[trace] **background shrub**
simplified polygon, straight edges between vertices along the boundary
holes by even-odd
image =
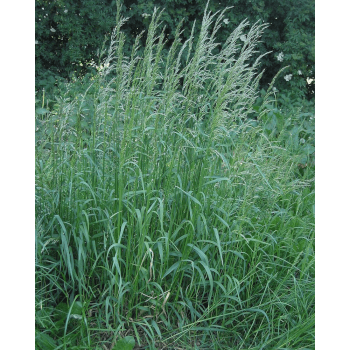
[[[232,6],[225,14],[226,19],[225,24],[217,34],[217,42],[221,42],[246,18],[252,24],[259,20],[263,23],[270,23],[257,50],[262,54],[273,51],[262,59],[261,68],[266,70],[260,82],[262,88],[266,88],[276,73],[283,67],[289,65],[283,76],[279,78],[275,85],[279,91],[293,91],[294,95],[313,97],[314,81],[307,85],[306,78],[314,79],[315,73],[314,34],[315,27],[314,23],[315,13],[314,0],[288,0],[222,0],[218,2],[211,1],[208,8],[213,12]],[[117,7],[114,0],[64,0],[51,1],[43,0],[36,0],[36,90],[53,87],[60,78],[70,78],[74,75],[83,75],[94,67],[90,64],[93,59],[97,65],[104,38],[109,38],[115,23]],[[131,48],[137,34],[146,29],[150,22],[154,7],[163,8],[162,25],[166,25],[165,34],[168,40],[163,50],[169,50],[178,23],[183,20],[183,31],[181,35],[183,41],[189,38],[194,21],[202,16],[207,0],[125,0],[122,9],[122,15],[129,18],[124,30],[126,35],[124,49],[127,55],[131,52]],[[197,23],[194,29],[195,36],[199,34],[200,23]],[[142,36],[140,45],[145,46],[146,36]]]

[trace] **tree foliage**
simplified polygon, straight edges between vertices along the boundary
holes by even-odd
[[[271,52],[262,59],[261,66],[266,71],[261,81],[262,87],[266,87],[282,67],[289,66],[283,75],[287,78],[280,77],[275,86],[280,90],[293,90],[301,95],[310,94],[314,89],[314,84],[307,85],[306,78],[314,78],[315,72],[314,33],[315,5],[313,0],[222,0],[209,2],[209,8],[213,13],[226,7],[233,7],[226,11],[225,21],[217,35],[218,42],[223,43],[228,34],[246,18],[252,24],[258,21],[269,23],[258,49],[260,53]],[[115,24],[117,7],[114,0],[58,0],[54,1],[36,0],[36,64],[37,88],[49,84],[50,76],[54,75],[65,78],[69,77],[72,73],[83,74],[88,71],[91,60],[98,60],[97,52],[101,49],[104,39],[108,40]],[[186,40],[190,36],[193,21],[197,20],[194,31],[198,36],[200,25],[198,20],[202,17],[207,0],[125,0],[122,7],[122,15],[130,19],[123,28],[125,35],[124,51],[130,52],[137,34],[146,29],[150,22],[154,7],[164,9],[162,16],[162,25],[166,26],[165,31],[167,42],[164,49],[169,49],[174,37],[178,23],[183,20],[182,40]],[[143,37],[140,42],[144,45],[147,38]]]

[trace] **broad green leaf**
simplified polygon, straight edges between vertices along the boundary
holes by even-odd
[[[315,152],[315,147],[309,144],[306,144],[303,148],[303,153],[307,155],[309,155]]]
[[[37,331],[36,330],[35,341],[36,348],[44,350],[52,350],[56,348],[57,346],[57,345],[54,339],[49,336],[49,335],[45,333],[41,333]]]
[[[56,306],[56,310],[60,312],[58,313],[62,313],[67,314],[69,309],[68,305],[66,304],[68,303],[62,302],[60,303]]]
[[[81,319],[82,317],[82,304],[80,301],[76,301],[71,308],[70,317],[77,319]],[[58,311],[61,316],[61,317],[66,318],[70,308],[66,303],[62,302],[56,306],[56,311]]]
[[[72,318],[81,320],[82,318],[82,303],[80,301],[76,301],[73,305],[71,311],[70,317]]]
[[[132,350],[135,346],[135,341],[133,337],[132,336],[128,336],[126,337],[121,339],[117,341],[117,342],[113,348],[113,350]]]
[[[43,115],[50,112],[48,111],[50,110],[48,110],[44,108],[37,108],[35,112],[37,112],[35,113],[39,115]]]

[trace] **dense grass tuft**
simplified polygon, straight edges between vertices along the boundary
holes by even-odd
[[[131,57],[123,56],[124,37],[121,27],[127,19],[118,16],[118,23],[112,36],[112,44],[103,63],[103,68],[83,94],[70,96],[75,85],[68,86],[51,113],[37,116],[36,167],[36,337],[38,349],[110,349],[123,336],[133,336],[140,349],[305,349],[314,347],[314,174],[311,144],[304,137],[313,135],[313,122],[307,113],[281,111],[271,106],[272,90],[267,93],[260,107],[256,107],[259,78],[259,59],[251,65],[250,61],[266,25],[244,22],[233,32],[222,46],[215,42],[215,34],[224,20],[224,11],[216,14],[205,12],[199,37],[195,45],[193,36],[181,44],[181,25],[167,57],[163,56],[164,32],[160,28],[160,12],[155,11],[147,35],[147,46],[140,57],[137,37]],[[239,39],[244,33],[248,39],[244,42]]]

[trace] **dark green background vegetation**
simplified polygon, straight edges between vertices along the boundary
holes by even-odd
[[[315,25],[315,11],[314,0],[222,0],[210,2],[209,8],[213,12],[232,6],[225,14],[229,24],[223,24],[221,30],[216,34],[218,42],[222,43],[237,25],[247,18],[251,24],[259,20],[270,24],[263,37],[259,47],[259,54],[273,51],[264,57],[261,63],[261,68],[266,70],[261,82],[261,88],[266,88],[278,71],[285,66],[289,66],[284,74],[292,74],[292,79],[288,82],[280,76],[275,85],[280,91],[289,91],[300,97],[314,98],[314,81],[309,86],[306,81],[307,77],[314,79],[315,73],[314,35]],[[36,0],[36,90],[41,91],[44,87],[47,92],[61,80],[83,75],[93,69],[89,64],[93,58],[98,63],[98,52],[101,48],[104,40],[108,41],[115,22],[117,8],[114,0],[58,0],[54,1]],[[165,50],[169,48],[172,42],[177,24],[183,19],[183,41],[189,37],[193,22],[197,20],[195,31],[197,35],[207,0],[125,0],[122,9],[122,15],[130,18],[123,29],[126,35],[125,52],[129,53],[137,34],[146,29],[151,20],[151,15],[155,7],[164,9],[162,20],[168,40]],[[277,61],[277,56],[282,51],[284,55],[283,62]],[[142,44],[146,39],[144,35]]]

